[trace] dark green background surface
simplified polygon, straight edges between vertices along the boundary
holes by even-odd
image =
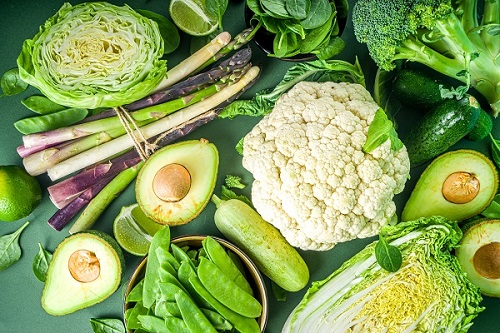
[[[23,252],[20,261],[0,273],[0,333],[81,333],[92,332],[89,319],[94,317],[101,318],[122,318],[122,295],[126,283],[140,258],[126,254],[127,266],[120,289],[112,296],[99,304],[66,316],[54,317],[45,313],[41,307],[40,302],[43,284],[33,276],[31,264],[40,243],[52,252],[62,239],[68,235],[68,227],[59,233],[48,226],[47,221],[56,209],[51,203],[45,190],[42,204],[28,218],[10,223],[0,222],[0,235],[13,232],[27,220],[31,222],[22,235],[20,241]],[[16,65],[16,59],[20,51],[23,40],[30,38],[38,31],[38,27],[59,9],[64,1],[2,0],[0,8],[0,74]],[[246,183],[251,183],[251,175],[241,167],[241,157],[232,149],[240,138],[260,119],[241,117],[233,120],[216,120],[191,134],[187,138],[197,139],[204,137],[216,144],[220,152],[220,165],[217,192],[226,174],[241,175]],[[21,136],[12,125],[14,121],[32,114],[19,101],[37,92],[32,88],[20,95],[0,99],[0,165],[22,165],[21,159],[16,153],[15,148],[22,143]],[[325,278],[374,238],[341,243],[329,252],[301,252],[310,268],[311,282]],[[270,59],[252,43],[254,51],[253,62],[262,65],[262,75],[260,81],[243,97],[251,97],[253,93],[261,89],[273,87],[281,78],[291,63]],[[343,35],[348,47],[338,57],[353,62],[357,55],[367,77],[367,86],[371,89],[376,68],[367,55],[366,49],[355,41],[349,20]],[[277,302],[270,296],[270,312],[266,333],[278,333],[287,317],[306,291],[306,288],[300,292],[289,294],[287,302]],[[194,221],[186,225],[172,229],[173,236],[196,233],[221,236],[213,222],[214,205],[209,204],[205,211]],[[485,298],[483,305],[487,308],[475,321],[470,333],[499,332],[497,321],[500,305],[500,300]],[[136,202],[132,185],[106,210],[94,228],[111,233],[113,220],[122,206]],[[225,27],[233,36],[244,28],[243,2],[231,2],[225,17]],[[168,0],[131,0],[125,2],[135,9],[149,9],[168,16]],[[188,54],[189,36],[182,35],[181,48],[168,58],[170,68]],[[421,170],[414,170],[405,191],[395,198],[400,211]],[[37,177],[44,189],[50,184],[47,175]],[[404,131],[410,122],[400,119],[400,130]],[[475,148],[485,151],[485,142],[475,144]],[[455,148],[471,144],[462,142]],[[119,5],[124,1],[110,1]],[[499,132],[498,125],[495,130]]]

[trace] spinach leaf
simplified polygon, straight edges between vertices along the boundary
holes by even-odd
[[[164,54],[168,54],[173,52],[177,49],[180,44],[180,35],[177,26],[171,21],[164,16],[151,11],[147,10],[138,9],[137,11],[142,15],[156,22],[158,25],[162,38],[164,42]]]
[[[51,260],[52,260],[53,254],[50,252],[44,249],[41,243],[38,243],[39,247],[39,252],[35,255],[32,266],[33,271],[36,278],[42,282],[46,282],[46,276],[49,265]]]
[[[309,11],[311,4],[311,0],[285,0],[285,7],[288,13],[294,18],[299,20],[304,19],[305,19]]]
[[[322,25],[329,20],[332,14],[332,8],[328,0],[311,0],[310,9],[307,16],[301,21],[301,25],[306,29],[314,29]]]
[[[125,329],[124,325],[122,321],[118,319],[108,318],[101,319],[97,318],[91,318],[90,321],[92,328],[94,333],[125,333]]]
[[[318,51],[314,51],[311,53],[315,53],[320,60],[326,60],[331,58],[335,56],[341,52],[345,47],[346,44],[345,44],[344,40],[339,37],[334,37],[329,40],[327,44],[319,47]]]
[[[206,0],[205,4],[207,9],[209,13],[217,17],[218,21],[219,29],[222,29],[222,20],[228,6],[228,0]]]
[[[379,240],[375,247],[375,253],[376,259],[380,266],[384,269],[390,272],[396,272],[401,267],[402,263],[402,256],[400,250],[395,246],[389,244],[382,235],[379,235]]]
[[[30,222],[25,222],[22,226],[13,233],[5,235],[0,237],[0,271],[2,271],[10,266],[19,260],[22,252],[19,243],[19,239],[22,232]]]
[[[500,140],[495,139],[491,133],[489,134],[491,141],[491,151],[493,160],[497,167],[500,168]]]
[[[298,44],[297,35],[288,29],[280,29],[280,30],[276,35],[274,39],[273,44],[274,55],[280,58],[289,57],[294,55],[298,52],[297,48]],[[297,50],[297,52],[294,51]]]
[[[262,7],[262,8],[266,14],[272,17],[279,18],[290,18],[290,16],[286,9],[286,6],[284,0],[261,0],[260,3]]]
[[[3,93],[0,97],[5,96],[10,96],[15,95],[22,92],[26,90],[29,85],[20,78],[19,70],[17,67],[9,70],[4,73],[0,79],[0,86]]]

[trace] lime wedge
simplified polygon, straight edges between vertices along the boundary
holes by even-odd
[[[126,251],[133,255],[142,256],[147,255],[151,240],[153,235],[164,226],[153,221],[144,214],[137,203],[131,205],[122,207],[119,213],[116,217],[113,223],[113,230],[114,236],[119,245]]]
[[[205,3],[205,0],[171,0],[169,7],[169,12],[172,20],[179,29],[192,36],[204,36],[213,32],[217,29],[218,25],[217,17],[208,13]]]

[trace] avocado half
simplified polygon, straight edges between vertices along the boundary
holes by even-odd
[[[443,154],[433,160],[420,176],[402,212],[401,221],[408,221],[415,220],[421,217],[442,216],[454,221],[462,221],[483,211],[492,201],[498,189],[498,176],[495,166],[488,157],[477,151],[466,149],[461,149]]]
[[[500,297],[500,219],[482,219],[475,222],[467,228],[455,252],[462,269],[466,273],[469,280],[478,287],[484,295],[494,297]]]
[[[49,314],[57,316],[65,315],[101,302],[115,292],[120,284],[125,265],[123,254],[119,246],[113,238],[105,233],[97,231],[87,231],[76,233],[67,237],[57,246],[49,265],[41,300],[43,309]]]
[[[186,224],[199,215],[209,202],[215,186],[217,178],[219,159],[218,151],[215,145],[204,139],[183,141],[165,147],[157,151],[146,160],[137,177],[135,190],[137,202],[143,211],[149,218],[158,223],[171,226]]]

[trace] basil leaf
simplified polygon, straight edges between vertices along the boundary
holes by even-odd
[[[366,153],[369,153],[385,142],[389,138],[391,141],[391,147],[393,150],[397,150],[404,146],[399,138],[393,126],[393,124],[388,118],[386,114],[383,109],[379,108],[376,112],[375,116],[370,125],[368,130],[367,139],[363,147],[363,151]]]
[[[26,90],[29,85],[21,79],[18,68],[12,68],[4,73],[0,79],[0,86],[4,94],[0,96],[10,96],[18,94]]]
[[[122,321],[118,319],[108,318],[101,319],[97,318],[91,318],[90,321],[92,328],[94,333],[126,333],[124,325]]]
[[[19,260],[22,252],[19,243],[19,239],[22,232],[30,222],[25,222],[22,226],[13,233],[5,235],[0,238],[0,271],[2,271],[10,266]]]
[[[402,263],[402,256],[400,250],[395,246],[388,244],[384,237],[381,235],[379,235],[379,240],[375,247],[375,256],[378,263],[382,268],[390,272],[396,272],[401,267]]]
[[[35,255],[32,266],[33,272],[37,279],[41,281],[41,282],[45,282],[46,280],[46,276],[49,264],[53,257],[52,253],[44,249],[41,243],[38,243],[39,247],[39,252]]]

